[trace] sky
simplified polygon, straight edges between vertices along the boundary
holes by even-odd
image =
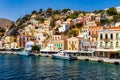
[[[24,16],[25,14],[29,14],[34,10],[39,10],[41,8],[45,10],[45,9],[50,8],[55,9],[53,10],[59,9],[70,8],[72,10],[77,10],[92,11],[96,10],[103,9],[111,7],[115,7],[120,6],[120,0],[0,0],[0,18],[5,18],[9,19],[13,21],[15,21],[19,18]]]

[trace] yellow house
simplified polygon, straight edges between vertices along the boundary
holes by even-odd
[[[17,37],[11,36],[6,36],[4,40],[4,47],[7,48],[17,48],[18,44],[17,43]]]
[[[52,37],[53,43],[54,41],[54,46],[59,49],[66,50],[67,48],[67,38],[63,35],[53,35]]]
[[[73,51],[80,50],[80,46],[81,38],[77,37],[72,37],[68,39],[67,40],[67,48],[68,46],[67,50]]]

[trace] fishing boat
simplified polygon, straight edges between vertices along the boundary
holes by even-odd
[[[72,60],[76,60],[78,58],[74,56],[72,56],[65,51],[60,51],[56,54],[53,54],[52,57],[54,59],[63,59]]]

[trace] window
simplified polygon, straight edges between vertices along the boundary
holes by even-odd
[[[94,34],[94,31],[92,31],[92,34]]]
[[[25,38],[23,38],[23,41],[25,41]]]
[[[89,35],[92,35],[90,33],[89,31]]]
[[[111,42],[110,45],[111,49],[113,46],[113,42]]]
[[[116,39],[119,39],[119,33],[116,33]]]
[[[68,49],[71,50],[71,48]]]
[[[58,36],[58,41],[60,39]]]
[[[72,41],[72,45],[74,45],[74,41]]]
[[[108,37],[107,33],[106,35],[105,33],[105,39],[109,38]]]
[[[120,47],[119,46],[119,42],[116,42],[116,48]]]
[[[20,37],[19,41],[21,42],[22,40]]]
[[[107,49],[108,45],[108,42],[105,42],[105,46]]]
[[[113,34],[110,34],[110,38],[113,39]]]
[[[100,34],[100,40],[102,40],[103,36],[104,35]]]
[[[102,48],[102,42],[100,42],[100,48]]]

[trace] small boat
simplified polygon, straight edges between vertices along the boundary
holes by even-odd
[[[76,60],[78,58],[74,56],[72,56],[65,51],[60,51],[56,54],[53,54],[52,57],[54,59],[63,59],[72,60]]]
[[[29,51],[23,50],[25,51],[18,52],[18,55],[24,55],[28,56],[35,55]]]

